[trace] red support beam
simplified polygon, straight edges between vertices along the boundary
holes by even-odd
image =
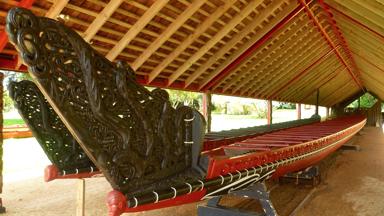
[[[304,75],[310,71],[313,67],[320,63],[328,57],[329,57],[330,54],[334,52],[334,49],[337,49],[338,46],[336,46],[336,47],[330,50],[310,65],[303,70],[290,80],[279,88],[279,89],[272,93],[271,96],[267,96],[267,98],[271,99],[274,98],[283,90],[298,80]]]
[[[337,56],[342,63],[342,64],[346,66],[349,74],[359,88],[361,88],[365,93],[365,90],[363,86],[360,81],[352,71],[352,70],[344,59],[341,55],[341,54],[336,48],[335,44],[334,44],[329,36],[319,22],[304,0],[299,0],[300,3],[304,8],[308,15],[310,19],[312,19],[314,23],[318,28],[325,39],[335,52]],[[358,71],[356,67],[355,69],[357,71]],[[330,24],[333,25],[333,23]],[[336,34],[338,33],[336,32],[335,32]]]
[[[4,29],[4,31],[0,32],[0,52],[2,52],[2,51],[8,42],[8,39],[7,34]],[[17,6],[19,7],[23,7],[29,9],[27,8],[31,8],[35,0],[23,0],[19,2]]]
[[[15,59],[10,59],[0,58],[0,69],[5,70],[12,70],[14,71],[18,64],[18,58],[19,57],[15,56]],[[17,71],[22,72],[27,72],[27,67],[25,65],[21,65],[19,69],[17,69]]]
[[[337,24],[336,20],[333,18],[333,14],[331,13],[330,8],[325,5],[324,0],[319,0],[319,3],[323,10],[326,12],[328,21],[331,25],[334,32],[335,32],[336,36],[343,47],[347,55],[350,59],[352,64],[352,66],[358,74],[360,76],[361,74],[359,69],[358,68],[348,44],[345,39],[340,29]]]
[[[299,6],[296,8],[273,28],[259,40],[255,43],[249,48],[241,55],[225,68],[215,77],[209,82],[204,86],[201,88],[203,92],[204,91],[208,90],[228,75],[229,75],[232,70],[233,70],[246,59],[252,54],[262,45],[272,38],[275,33],[281,29],[301,12],[304,8],[303,6]]]
[[[347,21],[348,20],[353,23],[367,30],[375,35],[382,40],[384,40],[384,35],[381,34],[374,30],[370,28],[364,24],[355,19],[339,10],[333,7],[328,4],[324,3],[326,6],[344,17]]]

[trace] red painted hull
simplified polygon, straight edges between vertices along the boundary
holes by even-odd
[[[260,167],[266,166],[268,170],[273,170],[271,177],[276,178],[290,172],[301,170],[307,167],[317,163],[336,150],[345,143],[365,125],[366,119],[361,116],[356,116],[352,117],[346,117],[321,123],[317,123],[296,128],[292,128],[267,134],[230,144],[232,150],[237,148],[243,150],[246,145],[248,149],[254,145],[255,151],[245,154],[241,154],[237,156],[227,156],[223,147],[204,152],[210,158],[209,165],[205,181],[212,181],[229,175],[234,176],[241,171],[246,170],[248,175],[248,171]],[[156,209],[199,201],[208,193],[204,187],[199,190],[195,189],[190,193],[152,203],[144,204],[129,208],[126,205],[127,201],[125,197],[115,191],[108,196],[108,204],[110,208],[110,215],[119,215],[124,212],[135,212]],[[269,146],[271,149],[260,148],[260,146]],[[272,166],[268,168],[268,163]],[[296,144],[292,141],[295,140]]]

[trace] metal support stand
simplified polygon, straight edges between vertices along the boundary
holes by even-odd
[[[269,194],[264,183],[257,183],[249,187],[241,190],[230,192],[230,194],[240,197],[245,197],[254,199],[259,201],[263,209],[264,213],[260,213],[241,210],[233,208],[224,207],[219,205],[219,203],[222,197],[221,196],[215,197],[209,200],[206,206],[198,206],[198,216],[218,216],[216,215],[225,216],[277,216],[277,213],[273,206],[271,200],[270,202]]]
[[[294,180],[296,185],[300,184],[298,183],[310,182],[314,186],[320,183],[320,177],[321,179],[319,168],[318,166],[311,166],[304,170],[297,172],[289,173],[285,175],[279,179],[280,183],[284,182],[286,180]]]

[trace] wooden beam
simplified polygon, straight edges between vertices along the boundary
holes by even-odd
[[[240,72],[232,79],[223,86],[223,91],[228,90],[232,85],[237,83],[242,78],[246,75],[250,73],[252,69],[256,67],[261,65],[261,63],[267,61],[267,58],[271,58],[278,54],[275,51],[275,49],[279,50],[283,48],[281,46],[287,41],[292,41],[298,38],[300,38],[301,34],[308,36],[309,31],[307,31],[309,23],[304,21],[300,17],[300,22],[297,22],[295,26],[291,28],[292,33],[288,34],[287,32],[279,32],[281,33],[275,37],[280,39],[270,47],[259,57],[260,51],[246,62],[245,62],[240,66],[238,66],[236,70]],[[219,82],[214,89],[221,85],[224,81],[228,80],[229,76],[226,77]],[[262,50],[270,44],[266,43],[258,49]],[[245,69],[241,70],[241,66],[246,64],[249,63]],[[289,49],[293,46],[290,43],[290,45],[287,49],[284,45],[284,50]],[[254,61],[254,57],[258,59],[258,61]]]
[[[334,16],[331,12],[329,6],[328,8],[326,4],[325,6],[324,0],[319,0],[319,3],[323,9],[326,13],[327,14],[327,18],[332,27],[333,31],[341,44],[346,54],[350,60],[352,67],[357,73],[358,76],[362,75],[359,73],[361,73],[358,67],[352,54],[348,44],[339,28],[335,19],[333,18]],[[360,81],[361,83],[361,80],[357,80]]]
[[[332,49],[330,50],[315,61],[307,67],[302,71],[296,74],[294,77],[284,84],[278,89],[271,94],[268,98],[274,98],[282,91],[289,86],[301,79],[301,77],[307,73],[311,70],[317,65],[328,59],[328,57],[330,57],[334,50]],[[336,48],[337,50],[337,47]]]
[[[112,61],[118,56],[131,41],[153,18],[168,2],[170,0],[156,0],[151,6],[136,22],[120,40],[108,53],[105,57],[111,61]]]
[[[327,76],[327,79],[321,80],[320,84],[315,86],[315,89],[310,92],[304,96],[302,97],[300,97],[299,101],[302,102],[314,93],[315,93],[317,89],[321,89],[320,88],[328,83],[338,76],[338,75],[347,68],[343,67],[341,69],[337,71],[334,75],[333,75],[328,78]]]
[[[276,32],[277,32],[285,26],[295,17],[301,12],[302,8],[301,6],[295,8],[291,7],[289,9],[293,10],[288,15],[276,20],[281,20],[279,23],[271,25],[264,26],[262,32],[261,37],[257,38],[257,39],[248,49],[244,50],[240,53],[235,53],[237,58],[228,58],[228,60],[222,64],[223,66],[218,67],[211,75],[204,80],[201,85],[201,89],[205,90],[209,89],[215,85],[215,84],[226,76],[243,61],[249,57],[253,53],[262,45],[268,41],[269,39],[273,37]]]
[[[131,67],[135,70],[137,70],[152,54],[168,40],[174,33],[206,2],[202,0],[196,0],[186,8],[183,13],[180,14],[175,21],[164,30],[151,44],[131,65]]]
[[[292,98],[299,98],[303,95],[307,93],[309,91],[314,88],[316,89],[318,88],[314,86],[317,86],[326,79],[327,79],[332,76],[336,76],[335,72],[342,67],[344,67],[345,66],[341,65],[337,58],[334,58],[320,65],[315,69],[310,73],[301,78],[303,82],[300,82],[296,83],[295,87],[290,89],[288,89],[281,94],[281,98],[285,98],[288,100]]]
[[[120,5],[123,1],[124,0],[111,0],[96,17],[83,34],[83,37],[85,41],[89,42],[98,31],[104,24],[108,19],[115,11]]]
[[[341,54],[338,50],[333,42],[330,38],[326,31],[324,29],[319,22],[317,18],[309,7],[305,2],[304,0],[299,0],[299,1],[304,7],[310,19],[312,19],[315,25],[316,26],[317,26],[323,36],[328,43],[335,52],[337,56],[343,64],[347,67],[347,71],[358,87],[365,91],[363,86],[361,83],[361,82],[356,76],[350,67],[344,59]]]
[[[255,60],[248,65],[242,72],[238,74],[238,77],[229,83],[225,88],[227,91],[232,85],[236,85],[232,88],[232,92],[235,92],[245,87],[246,91],[254,84],[253,81],[258,81],[254,79],[263,80],[267,76],[271,74],[267,71],[273,67],[277,67],[273,70],[281,69],[289,65],[284,63],[291,57],[293,58],[296,56],[295,54],[306,48],[307,43],[303,40],[313,40],[313,36],[311,36],[311,32],[307,29],[303,31],[304,34],[289,39],[283,38],[279,38],[279,42],[274,44],[277,44],[279,48],[275,49],[267,50],[267,54],[264,58],[260,58],[260,61]],[[287,41],[293,41],[287,46],[279,47]],[[274,48],[273,44],[270,48]],[[266,44],[267,47],[271,44]],[[285,55],[289,53],[289,56]]]
[[[190,75],[186,81],[186,85],[188,85],[195,81],[196,79],[220,59],[240,41],[249,34],[254,31],[254,29],[261,25],[270,15],[271,17],[271,11],[274,11],[281,7],[286,3],[279,1],[273,1],[270,5],[255,17],[250,24],[239,32],[232,38],[217,52],[212,56],[201,66],[191,75]],[[285,12],[281,11],[276,18],[274,16],[274,22],[271,22],[266,25],[259,31],[257,31],[257,34],[238,48],[222,63],[212,72],[200,84],[201,88],[212,79],[234,60],[236,59],[273,28],[277,22],[284,18],[287,14],[295,8],[295,4],[291,4],[286,7]]]
[[[251,13],[264,1],[260,0],[251,0],[247,5],[241,12],[236,15],[218,32],[202,47],[195,53],[184,63],[169,77],[169,86],[190,67],[204,55],[213,47],[224,37],[230,32],[240,23]]]
[[[223,2],[225,3],[219,7],[206,19],[197,27],[192,35],[191,35],[186,39],[171,53],[154,69],[151,72],[148,77],[148,82],[150,83],[175,59],[191,44],[205,32],[209,27],[227,11],[236,1],[237,0],[228,0]]]
[[[334,7],[327,4],[325,5],[332,9],[332,11],[338,12],[336,13],[339,14],[343,17],[350,22],[351,22],[365,29],[370,32],[374,35],[375,35],[382,40],[384,40],[384,35],[380,33],[369,27],[361,22],[339,10]]]
[[[45,17],[51,18],[52,19],[56,19],[57,17],[61,12],[67,4],[70,1],[68,0],[55,0],[53,3],[53,4],[49,9],[45,15]]]
[[[286,77],[290,77],[300,68],[301,68],[309,62],[313,61],[318,54],[326,51],[323,46],[318,46],[324,42],[315,36],[308,41],[304,41],[300,42],[304,45],[298,45],[303,48],[298,50],[297,49],[293,52],[289,52],[289,56],[271,66],[267,75],[268,76],[275,75],[272,77],[268,77],[264,76],[260,81],[256,83],[252,83],[254,79],[249,79],[248,83],[242,85],[246,88],[241,90],[242,94],[248,92],[248,96],[249,95],[257,94],[257,97],[265,98],[267,93],[277,88],[281,85],[281,82],[286,80]]]

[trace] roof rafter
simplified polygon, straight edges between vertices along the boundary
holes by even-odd
[[[105,57],[111,61],[112,61],[119,55],[135,36],[151,21],[153,17],[155,17],[158,12],[167,4],[169,0],[156,0],[151,6],[141,17],[140,19],[136,21],[136,22],[120,40],[108,53]]]
[[[178,46],[172,53],[168,55],[168,57],[163,60],[156,68],[152,70],[148,77],[148,82],[151,83],[161,72],[164,69],[175,59],[191,44],[199,37],[218,19],[237,1],[235,0],[226,0],[223,5],[219,7],[202,23],[195,29],[194,34],[191,35]]]
[[[187,86],[193,82],[202,74],[221,58],[230,50],[240,41],[249,34],[262,24],[264,20],[270,16],[270,11],[274,11],[282,6],[286,2],[280,1],[274,1],[268,6],[268,10],[265,10],[258,14],[258,16],[245,28],[238,33],[232,38],[216,53],[212,56],[201,66],[191,75],[190,75],[186,81]],[[277,21],[275,21],[265,26],[259,31],[249,40],[237,49],[231,56],[227,58],[225,62],[220,64],[220,66],[213,71],[208,77],[204,79],[201,85],[203,87],[206,83],[210,81],[212,77],[216,76],[221,70],[221,68],[225,68],[229,64],[235,59],[243,53],[257,41],[266,33],[273,28]],[[295,5],[292,4],[286,8],[289,11],[293,10]],[[279,17],[274,19],[284,18],[285,14],[281,12]]]
[[[319,89],[326,84],[331,81],[335,78],[347,68],[344,67],[340,67],[336,69],[337,71],[332,73],[335,73],[330,75],[329,75],[324,79],[320,81],[320,84],[316,85],[314,89],[310,92],[304,96],[299,99],[300,103],[301,103],[318,90],[316,89]],[[327,78],[329,79],[326,79]]]
[[[294,39],[295,38],[299,37],[299,33],[304,33],[303,30],[308,27],[308,23],[305,23],[305,21],[300,19],[300,23],[295,25],[291,30],[295,33],[291,34],[286,34],[282,32],[277,36],[275,36],[279,38],[277,42],[272,45],[264,54],[263,52],[263,57],[258,59],[258,61],[252,61],[252,59],[256,57],[255,56],[248,59],[248,62],[244,62],[238,67],[236,68],[241,68],[242,65],[246,65],[246,63],[249,63],[244,70],[241,70],[241,72],[235,75],[237,76],[229,82],[224,85],[223,90],[224,91],[228,90],[232,85],[238,82],[242,78],[246,75],[250,73],[251,71],[252,70],[258,66],[263,62],[267,61],[267,58],[270,58],[271,56],[275,51],[275,49],[281,49],[281,45],[285,43],[285,41],[290,41]],[[217,87],[229,77],[228,75],[227,77],[222,79],[216,86]],[[261,50],[268,45],[268,43],[264,43],[259,49]],[[291,45],[289,48],[284,49],[288,49],[292,47]]]
[[[200,89],[206,90],[212,87],[213,86],[231,72],[239,64],[268,40],[279,30],[282,28],[301,12],[303,8],[302,6],[298,6],[275,26],[263,35],[263,37],[259,38],[252,46],[245,50],[236,58],[229,61],[228,64],[226,62],[226,67],[220,68],[220,70],[216,70],[214,76],[211,76],[202,83],[202,87]]]
[[[351,22],[357,24],[357,25],[362,27],[375,35],[381,39],[384,40],[384,35],[378,32],[371,28],[348,15],[332,6],[328,4],[325,4],[326,6],[330,8],[337,13],[341,15]]]
[[[275,59],[267,64],[257,73],[247,79],[243,79],[239,84],[239,88],[236,87],[236,91],[239,90],[243,93],[247,92],[251,90],[247,95],[252,95],[257,92],[259,94],[266,89],[268,83],[272,85],[271,88],[279,81],[276,77],[283,77],[293,72],[294,68],[298,67],[302,64],[311,59],[312,55],[304,55],[311,53],[315,54],[324,51],[318,46],[321,42],[317,36],[313,34],[307,38],[301,37],[294,42],[294,46],[290,47],[290,49],[285,50]],[[273,77],[272,78],[271,71],[280,71]],[[308,31],[313,31],[312,29]]]
[[[360,81],[353,72],[338,50],[339,49],[335,49],[335,45],[327,33],[323,28],[314,14],[307,4],[307,3],[304,2],[304,0],[299,0],[299,2],[303,5],[305,10],[310,18],[311,19],[312,19],[315,25],[318,28],[325,39],[334,51],[339,59],[347,68],[347,70],[351,77],[359,88],[360,88],[364,91],[365,91],[363,86]]]
[[[205,2],[205,1],[200,0],[196,0],[186,8],[183,13],[181,13],[175,21],[170,25],[157,37],[155,41],[153,41],[149,47],[131,64],[131,67],[135,70],[139,68],[158,48],[162,46],[164,42],[168,40],[172,35],[172,34],[180,28]]]
[[[334,49],[337,49],[338,47],[337,45],[336,47],[330,50],[315,61],[310,65],[300,72],[295,76],[287,82],[280,87],[280,88],[275,91],[269,96],[266,97],[270,99],[277,97],[275,96],[293,83],[300,79],[303,75],[307,73],[314,67],[320,63],[326,60],[334,51]]]
[[[171,84],[180,76],[191,66],[210,50],[210,49],[230,32],[231,32],[233,28],[243,21],[246,17],[256,9],[256,7],[260,5],[263,1],[261,0],[251,0],[245,7],[242,11],[236,15],[229,21],[225,27],[224,27],[218,32],[202,47],[195,53],[183,64],[169,77],[169,85]]]
[[[52,19],[56,19],[56,18],[61,12],[67,4],[70,1],[68,0],[55,0],[53,3],[53,4],[49,9],[45,15],[47,17]]]
[[[85,41],[89,42],[93,37],[99,30],[108,19],[115,11],[120,5],[123,1],[124,0],[111,0],[96,17],[83,34],[83,37]]]

